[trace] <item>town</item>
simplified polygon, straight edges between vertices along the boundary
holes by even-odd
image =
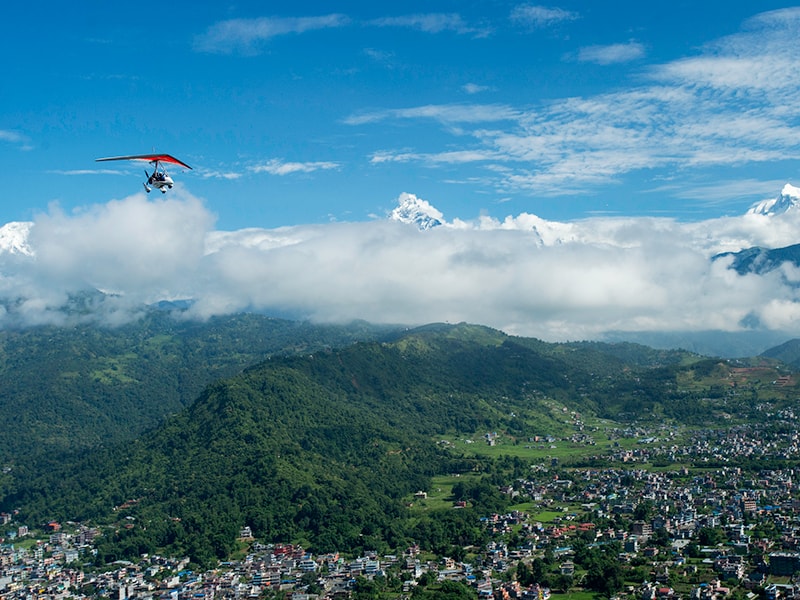
[[[13,514],[0,514],[4,535],[0,551],[0,600],[44,598],[191,599],[276,597],[303,600],[360,597],[413,597],[415,589],[454,581],[479,598],[565,598],[580,591],[633,600],[791,599],[800,596],[800,497],[800,466],[792,466],[800,457],[800,436],[795,429],[764,424],[686,431],[681,437],[666,428],[611,430],[603,434],[636,442],[633,448],[623,443],[605,455],[588,453],[568,466],[555,459],[530,465],[530,475],[500,487],[516,508],[504,514],[486,514],[480,519],[491,540],[483,547],[465,547],[458,557],[438,556],[416,545],[383,555],[345,556],[335,552],[315,556],[298,545],[255,539],[246,523],[239,532],[243,553],[209,571],[200,571],[186,559],[147,555],[134,562],[122,561],[102,566],[94,564],[94,541],[104,534],[103,528],[77,523],[20,524]],[[582,444],[591,450],[595,431],[560,439],[547,438],[548,449],[561,444]],[[425,503],[430,492],[421,489],[410,502]],[[482,443],[501,444],[502,436],[492,433]],[[452,501],[452,511],[465,507],[465,501]],[[794,421],[794,415],[781,414],[781,423]]]

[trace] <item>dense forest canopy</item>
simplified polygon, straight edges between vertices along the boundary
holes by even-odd
[[[306,352],[345,345],[357,340],[375,340],[394,329],[359,323],[342,326],[317,325],[247,314],[216,318],[203,322],[183,320],[163,311],[151,310],[139,321],[115,328],[86,325],[65,328],[52,326],[0,331],[0,464],[29,468],[45,468],[51,457],[78,450],[130,440],[147,429],[157,426],[168,415],[177,413],[193,402],[207,385],[277,353]]]

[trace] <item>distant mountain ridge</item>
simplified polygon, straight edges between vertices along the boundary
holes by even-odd
[[[795,368],[800,369],[800,339],[792,339],[778,346],[769,349],[762,353],[763,356],[781,361]]]
[[[796,266],[800,266],[800,243],[783,248],[767,249],[759,247],[750,248],[737,252],[722,253],[714,256],[712,260],[718,260],[732,256],[731,268],[741,275],[752,273],[762,275],[778,269],[783,263],[788,262]]]
[[[800,188],[787,183],[783,188],[780,194],[775,199],[766,199],[758,202],[751,206],[747,214],[774,215],[783,214],[800,206]]]
[[[732,258],[730,267],[742,276],[749,273],[764,275],[779,268],[783,264],[787,262],[795,266],[800,266],[800,243],[778,248],[766,248],[755,246],[735,252],[727,252],[718,254],[712,257],[714,261],[727,258]],[[751,206],[747,213],[754,215],[775,216],[798,210],[800,206],[800,188],[787,183],[776,198],[763,200]]]

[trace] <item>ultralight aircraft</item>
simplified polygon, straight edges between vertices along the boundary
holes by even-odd
[[[129,160],[138,160],[150,162],[153,166],[153,171],[151,175],[145,168],[145,174],[148,180],[143,184],[147,193],[153,188],[159,189],[163,193],[172,188],[174,184],[174,180],[170,177],[165,168],[164,163],[175,164],[191,170],[190,166],[176,158],[168,154],[145,154],[143,155],[134,155],[100,158],[96,159],[97,162],[106,161]]]

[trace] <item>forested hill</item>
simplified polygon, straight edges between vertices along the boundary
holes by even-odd
[[[166,415],[176,413],[195,400],[205,386],[219,378],[230,376],[274,353],[306,352],[379,338],[391,329],[359,323],[343,326],[327,326],[271,318],[252,314],[215,318],[205,322],[177,320],[164,311],[153,310],[137,322],[114,328],[85,325],[74,327],[47,326],[0,332],[0,463],[4,465],[48,467],[47,461],[71,451],[129,439],[160,423]]]
[[[360,342],[341,349],[272,358],[206,388],[194,404],[134,443],[105,449],[36,477],[17,478],[14,470],[0,509],[19,508],[23,517],[37,523],[50,519],[131,519],[101,550],[108,560],[158,551],[189,554],[200,562],[227,555],[241,526],[248,524],[259,537],[275,541],[298,541],[315,550],[393,547],[437,531],[431,522],[410,517],[402,501],[418,489],[426,489],[431,475],[473,470],[472,459],[443,450],[436,442],[445,434],[481,435],[489,430],[520,438],[565,431],[564,412],[571,409],[608,418],[649,420],[658,423],[680,418],[705,423],[716,408],[714,387],[730,386],[731,367],[719,361],[680,353],[660,353],[627,345],[553,344],[509,336],[483,327],[462,325],[421,328],[384,343]],[[721,396],[728,410],[741,401],[743,419],[752,399],[740,386],[734,399]],[[475,515],[459,511],[452,528],[475,527]],[[111,506],[126,508],[109,514]]]
[[[779,360],[795,368],[800,368],[800,339],[792,339],[776,347],[769,349],[762,354],[762,356]]]

